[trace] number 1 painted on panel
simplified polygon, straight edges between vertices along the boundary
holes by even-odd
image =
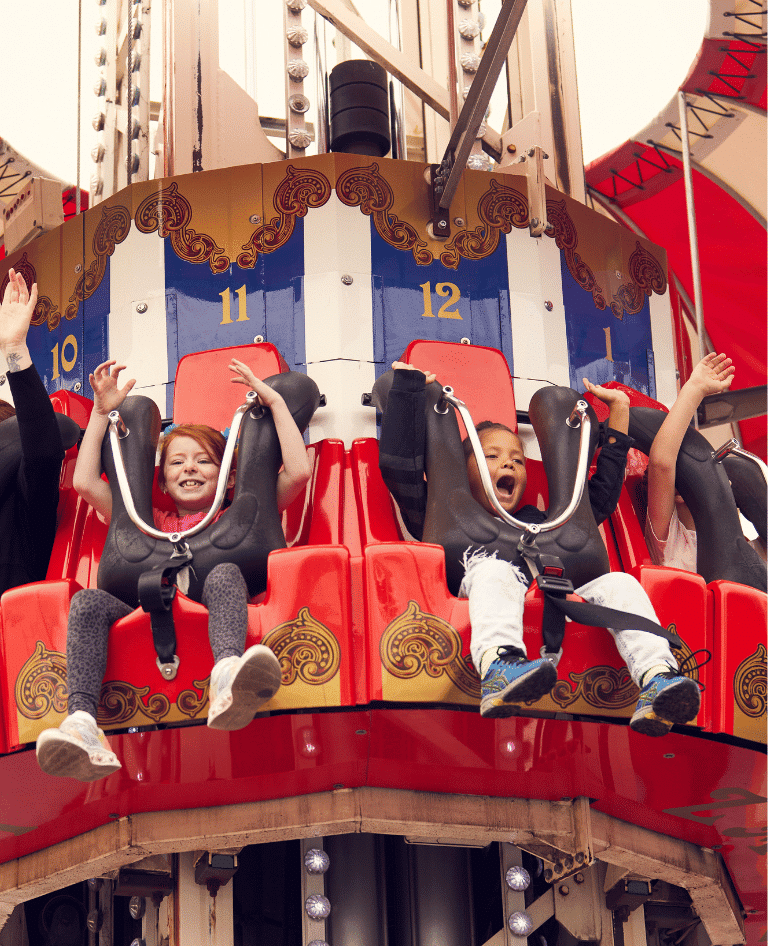
[[[222,299],[222,316],[221,325],[232,324],[233,321],[230,314],[230,289],[228,288],[219,294]],[[249,321],[246,311],[246,287],[244,283],[236,292],[238,297],[238,315],[237,322]]]

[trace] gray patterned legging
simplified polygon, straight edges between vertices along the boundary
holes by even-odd
[[[68,619],[67,648],[68,710],[70,714],[82,709],[96,718],[102,681],[106,670],[109,630],[112,624],[131,613],[133,609],[107,592],[97,589],[84,589],[73,595]],[[247,608],[248,594],[244,579],[238,567],[230,563],[219,563],[210,573],[204,583],[202,602],[209,610],[209,639],[215,663],[228,656],[241,656],[244,650],[247,627]]]

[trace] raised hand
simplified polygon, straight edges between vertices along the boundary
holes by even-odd
[[[600,385],[595,385],[586,378],[582,378],[586,391],[599,399],[610,407],[615,404],[623,404],[630,405],[629,396],[622,389],[607,388]]]
[[[244,385],[257,394],[262,405],[271,408],[276,404],[283,402],[282,396],[276,391],[255,376],[251,369],[244,363],[234,358],[228,367],[236,375],[231,378],[231,382]]]
[[[33,284],[30,292],[22,275],[11,268],[8,273],[9,279],[0,308],[0,348],[5,356],[10,372],[18,371],[29,366],[31,362],[26,343],[27,335],[38,297],[37,283]]]
[[[423,370],[404,362],[396,361],[392,363],[392,368],[395,370],[402,369],[420,371],[425,375],[426,384],[430,384],[436,380],[436,374],[428,370]]]
[[[118,365],[115,360],[109,360],[99,365],[89,377],[89,381],[94,392],[94,408],[95,412],[104,416],[119,408],[136,383],[135,379],[128,380],[123,387],[119,389],[118,382],[120,372],[125,369],[126,365]]]
[[[729,388],[736,372],[732,360],[723,353],[710,353],[695,366],[687,383],[695,389],[700,398],[713,394],[721,393]]]

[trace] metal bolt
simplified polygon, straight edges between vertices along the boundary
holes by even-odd
[[[249,217],[249,222],[254,225],[257,225],[261,223],[261,218],[258,214],[254,214]]]
[[[570,870],[573,866],[574,862],[573,858],[569,856],[567,856],[564,861],[565,867]]]
[[[583,884],[585,879],[584,875],[580,872],[574,875],[574,879],[575,883],[579,884]]]
[[[74,386],[74,390],[75,392],[79,392],[80,391],[82,387],[82,383],[79,381],[77,381]]]
[[[546,882],[551,882],[551,881],[553,877],[553,871],[549,868],[544,871],[544,878]]]
[[[510,154],[514,154],[516,151],[516,147],[514,144],[511,144],[507,145],[507,152]]]
[[[77,264],[74,269],[75,273],[78,274],[82,271],[82,264]]]
[[[135,920],[141,919],[145,914],[146,907],[145,898],[138,896],[132,896],[129,901],[129,912],[131,917]]]
[[[585,855],[581,852],[577,852],[575,856],[575,859],[578,864],[584,864],[585,860],[586,860]]]
[[[546,300],[544,304],[546,310],[551,312],[553,309],[553,305],[552,301]]]
[[[460,339],[460,343],[464,345],[471,345],[471,340],[467,337],[463,337]]]
[[[667,759],[671,759],[675,758],[675,754],[673,753],[664,753],[663,758]]]
[[[256,344],[260,344],[264,342],[264,336],[262,335],[258,335],[254,337],[253,342]]]
[[[529,157],[533,157],[535,154],[535,150],[532,148],[527,151]]]
[[[616,269],[615,274],[618,279],[622,279],[622,275],[621,271],[617,270]]]
[[[6,375],[4,374],[0,376],[0,386],[4,385],[6,382]]]
[[[436,222],[437,229],[441,230],[446,229],[447,225],[447,221],[446,221],[442,219]]]
[[[367,735],[367,730],[363,729],[359,729],[355,731],[355,734],[360,735]]]
[[[344,786],[342,783],[338,783],[333,785],[333,790],[340,790],[344,788]]]
[[[568,884],[561,884],[558,888],[558,892],[564,897],[569,895],[570,890]]]
[[[135,308],[137,313],[144,314],[148,309],[148,304],[145,302],[139,302]]]
[[[341,276],[341,282],[345,285],[351,285],[353,282],[353,276],[346,274]]]
[[[465,221],[464,219],[460,217],[456,217],[455,219],[454,217],[454,222],[455,226],[460,227],[466,226],[465,225]]]
[[[530,219],[530,228],[534,228],[538,227],[540,222],[538,218],[534,217]]]

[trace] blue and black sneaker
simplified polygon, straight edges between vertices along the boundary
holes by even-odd
[[[536,700],[550,691],[558,677],[554,663],[545,658],[529,661],[516,650],[512,648],[499,648],[497,657],[492,661],[481,682],[481,699],[480,712],[483,717],[504,717],[512,715],[516,710],[518,704]]]
[[[642,687],[635,711],[630,722],[630,729],[649,736],[661,736],[666,734],[673,724],[683,724],[695,718],[699,710],[701,702],[699,687],[696,681],[673,670],[656,674]]]

